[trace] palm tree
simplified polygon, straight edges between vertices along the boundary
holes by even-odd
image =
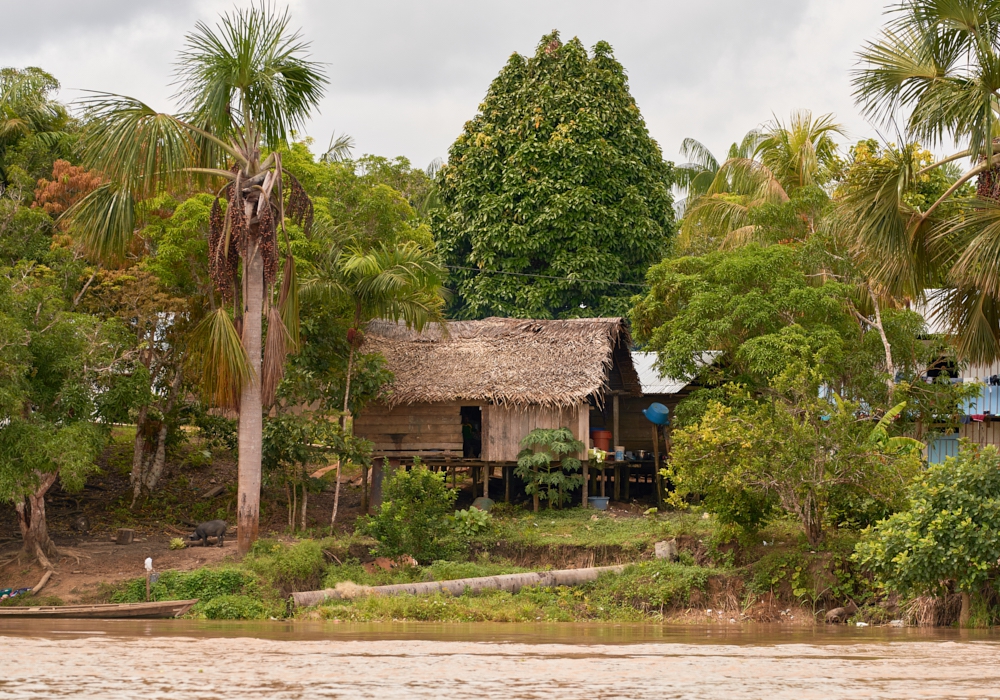
[[[707,182],[714,157],[691,138],[684,143],[696,157],[695,168],[683,166],[682,182],[690,178],[693,185],[681,229],[680,244],[687,247],[697,240],[709,242],[713,247],[738,245],[754,240],[759,230],[753,219],[755,211],[766,205],[786,203],[794,191],[805,186],[825,184],[836,157],[836,146],[832,135],[843,133],[830,114],[815,119],[810,112],[804,110],[793,113],[787,125],[776,118],[759,129],[751,130],[741,142],[730,147],[727,160],[715,169],[711,181]]]
[[[904,145],[888,149],[888,157],[874,167],[839,203],[839,218],[851,231],[855,248],[868,267],[870,275],[894,295],[922,299],[926,288],[946,283],[941,313],[950,324],[960,356],[969,361],[989,363],[1000,357],[1000,138],[1000,80],[996,70],[1000,63],[1000,3],[996,0],[911,0],[890,10],[892,17],[876,41],[868,43],[859,54],[862,65],[853,76],[856,100],[868,118],[885,125],[905,124]],[[932,201],[916,205],[912,193],[931,172],[967,158],[970,166]],[[961,144],[959,151],[927,165],[918,161],[918,142],[930,147]],[[964,187],[976,177],[978,181],[976,197],[968,197]]]
[[[707,193],[719,170],[719,161],[704,144],[693,138],[684,138],[679,153],[689,161],[675,167],[675,186],[685,193],[685,197],[677,201],[675,205],[680,216],[690,207],[694,205],[700,197]]]
[[[69,137],[66,131],[70,118],[65,106],[52,99],[51,94],[59,88],[59,83],[53,76],[39,68],[29,67],[24,69],[6,68],[0,69],[0,186],[8,187],[7,153],[25,138],[38,138],[47,147],[67,146]]]
[[[184,107],[179,116],[158,112],[135,98],[96,92],[85,100],[88,122],[82,141],[85,166],[103,173],[106,182],[67,212],[92,255],[114,262],[128,254],[140,209],[136,204],[165,190],[222,183],[212,210],[209,240],[211,277],[234,318],[223,306],[210,312],[199,328],[203,379],[208,394],[220,405],[239,409],[238,553],[246,553],[258,534],[263,410],[280,379],[287,352],[298,345],[298,310],[294,263],[286,244],[280,292],[274,294],[280,266],[278,232],[287,216],[309,228],[313,205],[297,181],[283,169],[278,151],[321,100],[326,79],[320,67],[307,59],[308,44],[289,28],[289,13],[277,14],[264,4],[225,15],[214,29],[200,22],[187,38],[177,65],[178,95]],[[269,328],[264,348],[263,316]]]
[[[352,318],[348,339],[350,348],[345,383],[343,410],[343,427],[348,431],[350,423],[350,392],[355,352],[363,340],[362,329],[370,320],[380,319],[403,323],[409,328],[421,330],[430,323],[443,321],[444,300],[442,286],[445,270],[430,253],[411,240],[391,247],[383,244],[366,249],[349,240],[332,247],[330,253],[317,265],[315,274],[304,283],[304,294],[346,306]],[[339,500],[339,466],[338,462],[333,520]]]

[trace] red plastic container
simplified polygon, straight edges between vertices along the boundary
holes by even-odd
[[[595,448],[607,452],[611,450],[611,445],[613,437],[613,433],[611,431],[603,430],[596,430],[591,433],[591,435]]]

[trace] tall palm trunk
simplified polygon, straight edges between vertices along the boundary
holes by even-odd
[[[253,373],[252,381],[245,383],[240,396],[238,444],[237,554],[241,556],[246,554],[258,536],[262,449],[262,407],[261,384],[262,342],[262,319],[264,286],[262,257],[256,246],[252,246],[248,261],[244,261],[246,280],[245,313],[243,319],[243,341]]]

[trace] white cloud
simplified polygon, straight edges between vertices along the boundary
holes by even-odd
[[[595,0],[423,0],[370,0],[366,2],[292,0],[293,21],[313,43],[314,59],[327,63],[331,78],[329,93],[307,130],[322,148],[333,130],[352,134],[360,151],[388,155],[407,155],[418,167],[445,153],[466,120],[472,117],[488,86],[512,52],[532,53],[541,36],[556,27],[565,39],[578,35],[587,46],[606,39],[629,73],[631,87],[652,132],[668,158],[676,158],[681,139],[695,136],[719,154],[749,129],[775,115],[785,118],[793,108],[810,108],[816,113],[834,112],[856,139],[874,133],[857,114],[850,93],[849,74],[857,48],[874,36],[883,19],[881,3],[873,0],[702,0],[635,0],[614,2]],[[158,107],[170,108],[172,62],[197,19],[212,22],[233,4],[220,0],[88,0],[33,0],[4,8],[8,31],[0,48],[0,65],[39,65],[56,75],[66,88],[98,89],[133,95]],[[64,100],[78,95],[66,89]]]

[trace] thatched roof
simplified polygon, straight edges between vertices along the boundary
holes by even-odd
[[[500,405],[564,407],[577,404],[593,394],[600,401],[608,388],[613,366],[620,372],[622,386],[629,394],[640,395],[641,387],[629,353],[631,339],[622,318],[603,318],[560,320],[537,320],[489,318],[481,321],[453,321],[447,323],[447,333],[439,326],[432,326],[419,333],[390,322],[377,321],[368,324],[362,351],[382,353],[395,378],[386,391],[385,400],[391,405],[456,401],[486,402]]]

